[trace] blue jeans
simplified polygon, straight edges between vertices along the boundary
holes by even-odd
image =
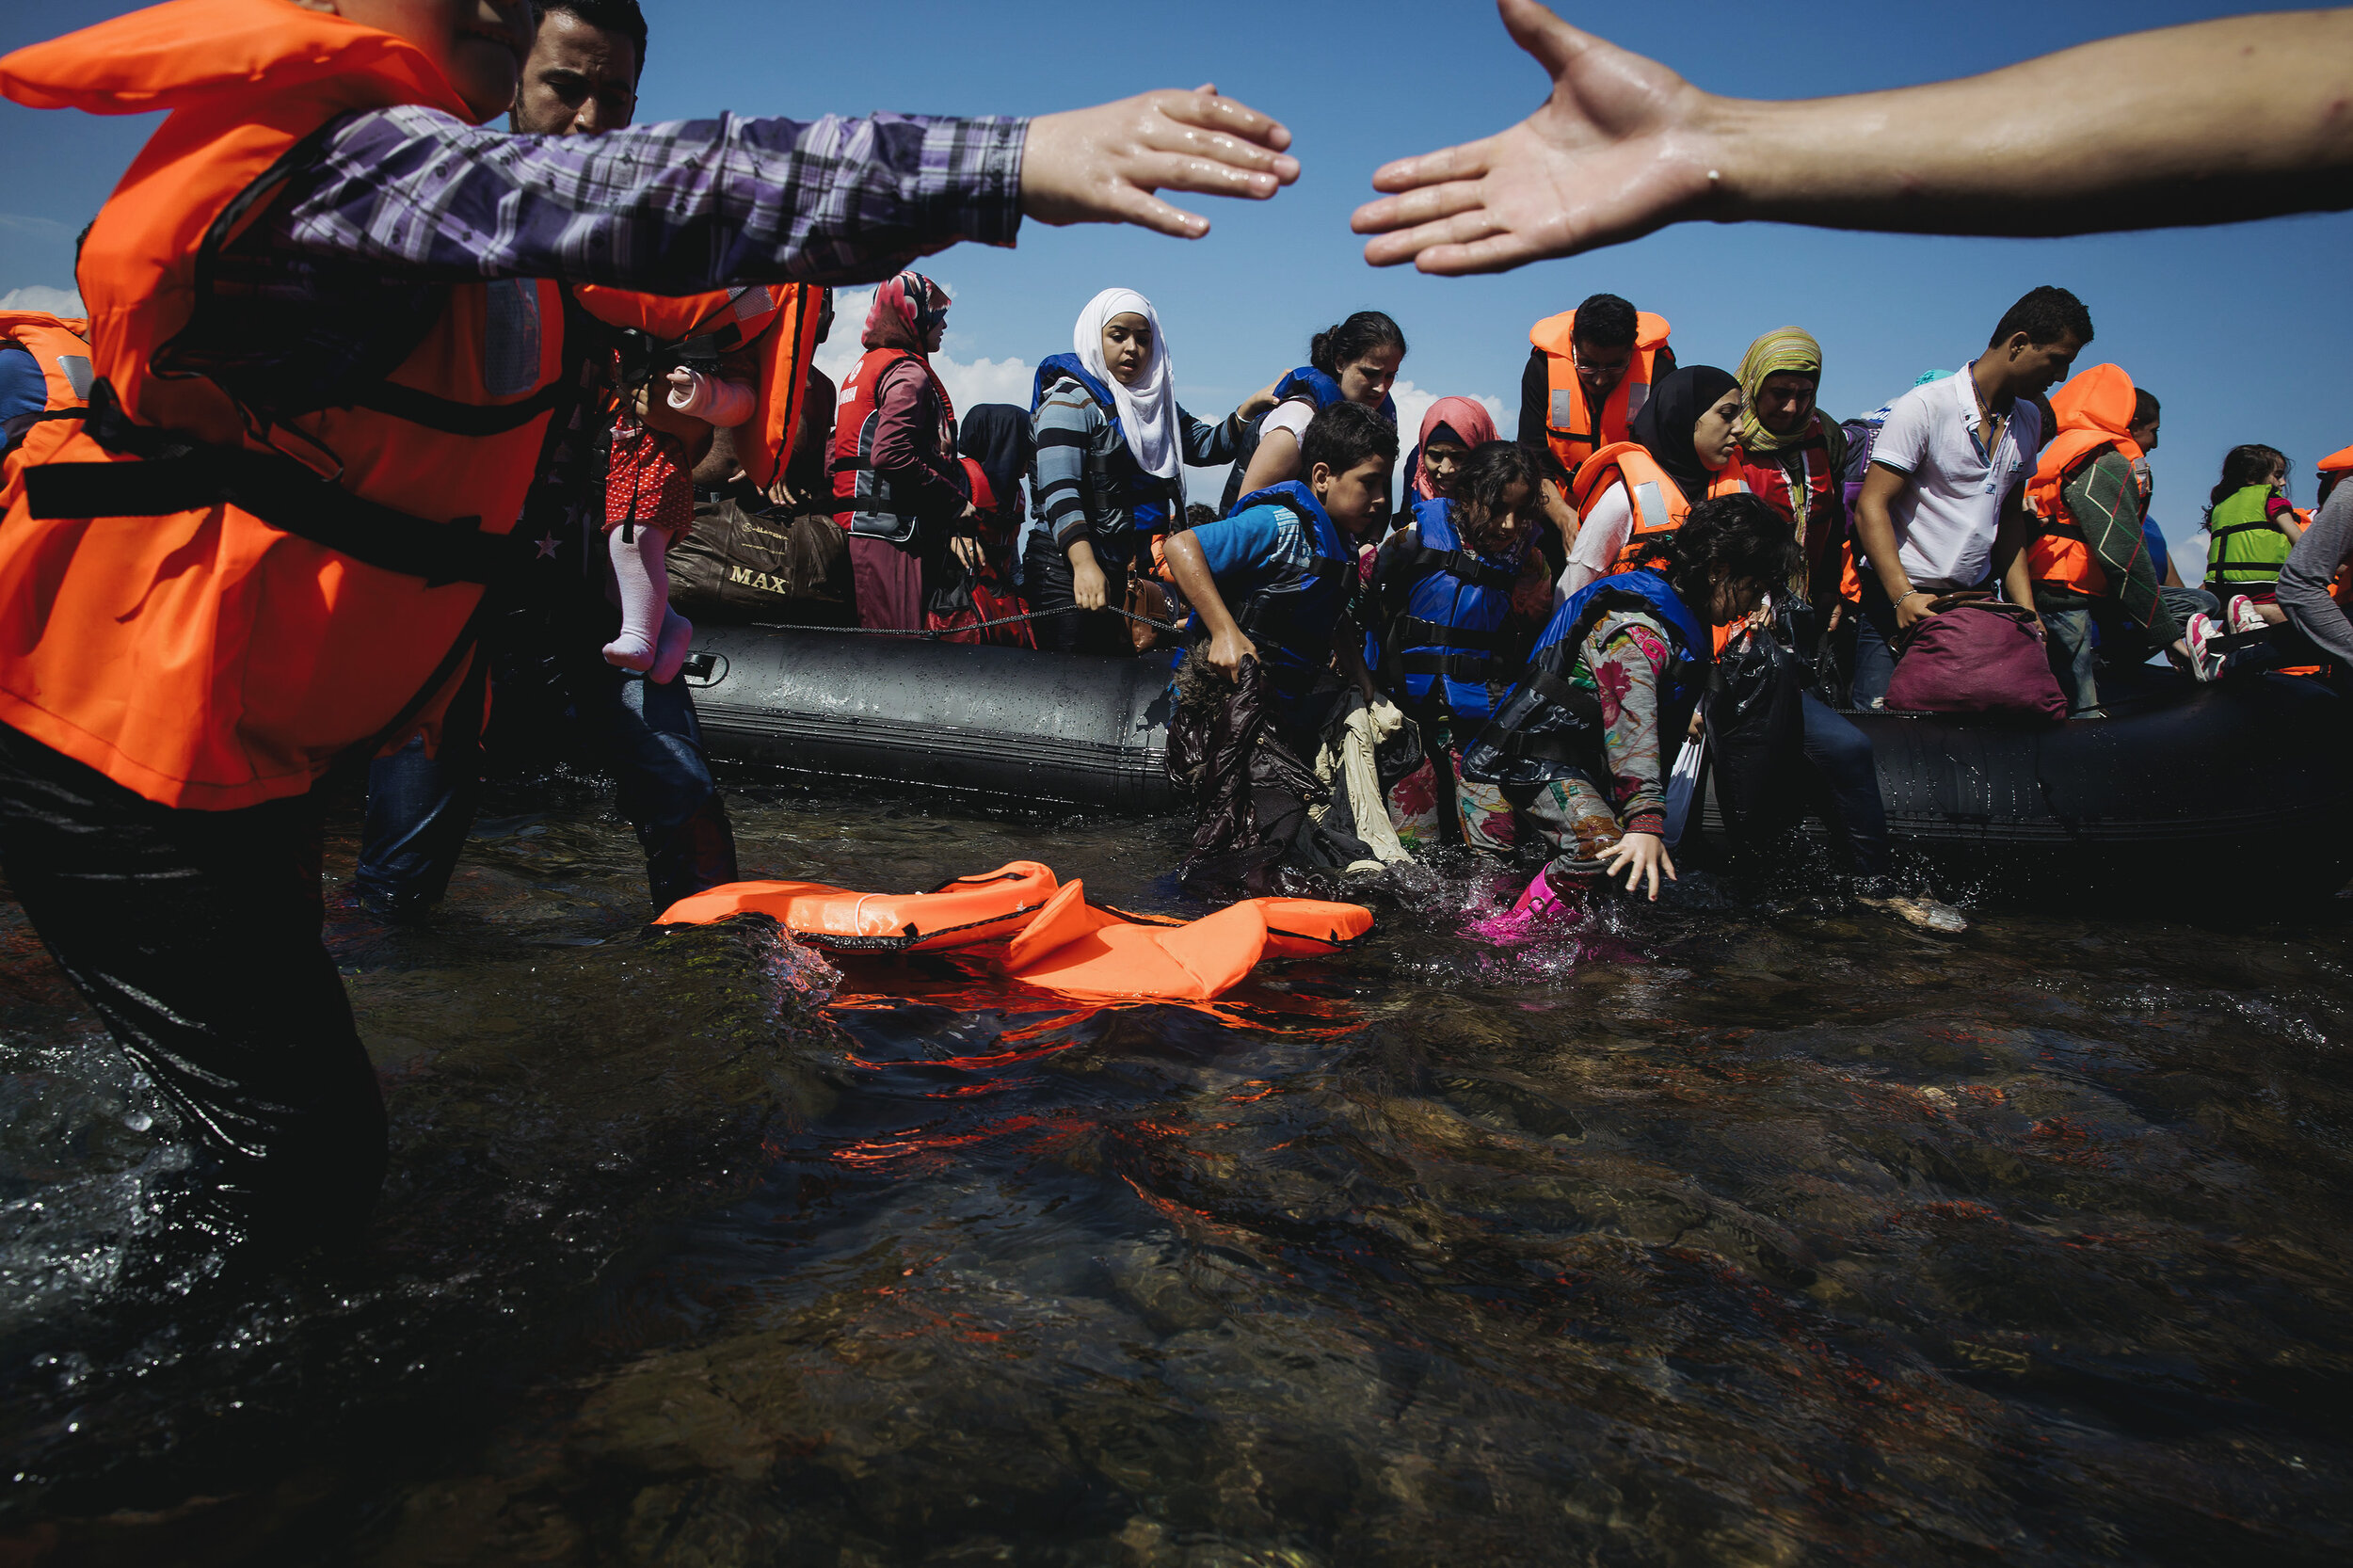
[[[1866,568],[1861,571],[1859,617],[1856,632],[1851,699],[1854,708],[1875,710],[1881,708],[1894,673],[1896,662],[1894,645],[1897,629],[1894,608],[1874,572]]]
[[[2062,603],[2038,590],[2038,607],[2047,632],[2053,671],[2073,714],[2085,713],[2101,706],[2096,669],[2104,662],[2116,669],[2145,664],[2157,648],[2151,634],[2123,614],[2121,604],[2111,596]],[[2214,595],[2201,588],[2163,587],[2161,600],[2176,621],[2185,625],[2194,614],[2217,615],[2219,605]]]
[[[617,777],[617,808],[632,824],[647,856],[650,896],[657,911],[693,893],[739,878],[731,826],[710,770],[690,692],[681,680],[660,685],[605,664],[597,649],[566,660],[564,674],[574,712],[590,729],[605,765]],[[390,920],[415,920],[442,897],[472,823],[480,794],[479,747],[462,736],[444,745],[445,759],[426,755],[421,740],[373,763],[357,882],[363,903]]]
[[[1889,832],[1871,744],[1860,728],[1808,692],[1802,696],[1803,754],[1832,808],[1832,824],[1841,832],[1857,873],[1866,877],[1885,876],[1890,868]]]

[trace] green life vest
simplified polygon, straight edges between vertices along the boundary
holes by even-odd
[[[2210,587],[2222,583],[2237,588],[2273,584],[2294,547],[2293,539],[2266,518],[2266,504],[2272,493],[2267,486],[2250,484],[2213,505],[2209,520],[2210,540],[2206,583]]]

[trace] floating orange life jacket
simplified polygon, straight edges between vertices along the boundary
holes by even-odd
[[[905,348],[884,347],[869,350],[839,392],[831,467],[839,524],[853,534],[904,543],[914,538],[923,520],[914,501],[895,494],[895,487],[873,468],[872,449],[879,419],[879,387],[893,367],[904,361],[917,362],[929,381],[941,412],[936,454],[943,466],[952,467],[956,440],[952,399],[926,359]]]
[[[743,913],[764,913],[810,944],[836,952],[897,952],[952,949],[1008,939],[1045,906],[1059,886],[1052,871],[1039,862],[1015,861],[985,874],[957,878],[923,894],[874,894],[802,882],[747,882],[724,885],[679,901],[658,918],[656,924],[708,924]]]
[[[1008,975],[1040,988],[1080,998],[1143,998],[1185,1000],[1211,1000],[1245,979],[1257,964],[1267,958],[1326,955],[1370,930],[1372,913],[1360,905],[1286,898],[1247,899],[1189,922],[1127,916],[1087,904],[1082,881],[1066,884],[1010,943],[1003,963]]]
[[[1679,487],[1641,442],[1625,441],[1602,448],[1577,473],[1571,489],[1582,523],[1596,508],[1613,482],[1623,482],[1631,502],[1632,518],[1627,537],[1605,576],[1634,570],[1648,558],[1652,546],[1682,526],[1692,507]],[[1708,498],[1749,492],[1739,463],[1729,463],[1709,482]]]
[[[748,478],[760,489],[771,486],[787,462],[799,423],[822,307],[822,289],[809,284],[749,285],[695,296],[674,297],[646,295],[601,285],[577,285],[573,295],[590,314],[611,326],[640,331],[664,344],[680,345],[706,338],[713,353],[730,353],[755,342],[760,345],[757,399],[753,417],[735,433],[734,448]]]
[[[2032,580],[2093,597],[2106,593],[2109,583],[2081,525],[2067,506],[2064,488],[2084,467],[2110,449],[2137,463],[2144,454],[2127,433],[2135,409],[2137,392],[2126,372],[2114,364],[2103,364],[2082,371],[2050,397],[2058,431],[2043,449],[2027,489],[2027,502],[2041,524],[2028,545],[2027,568]]]
[[[166,807],[228,810],[304,792],[336,758],[430,729],[465,674],[485,583],[526,570],[530,541],[508,536],[537,468],[552,412],[565,396],[562,294],[552,281],[507,280],[450,286],[440,315],[387,379],[353,391],[353,406],[286,414],[238,396],[180,357],[209,329],[215,258],[270,205],[264,180],[306,136],[348,112],[416,104],[469,119],[465,104],[428,56],[392,35],[277,0],[173,0],[0,58],[0,92],[25,105],[115,113],[169,111],[95,219],[78,264],[96,375],[88,415],[11,466],[0,541],[0,720]]]
[[[1656,376],[1657,356],[1669,341],[1672,327],[1662,316],[1638,312],[1636,342],[1625,374],[1606,400],[1595,430],[1586,391],[1575,373],[1574,310],[1539,321],[1529,331],[1531,344],[1545,355],[1547,375],[1546,443],[1570,473],[1603,447],[1630,440],[1632,420],[1645,404]]]
[[[80,318],[65,318],[39,312],[0,312],[0,341],[13,342],[31,353],[45,380],[43,412],[29,417],[21,434],[27,437],[43,425],[69,419],[86,407],[94,373],[88,340],[88,322]],[[0,443],[15,439],[16,432],[0,429]],[[44,449],[62,438],[62,433],[40,448]]]

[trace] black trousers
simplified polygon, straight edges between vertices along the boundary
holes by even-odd
[[[348,1230],[367,1216],[380,1185],[386,1156],[385,1109],[337,969],[323,942],[322,821],[310,794],[226,812],[160,807],[13,729],[0,725],[0,866],[44,944],[121,1047],[170,1099],[211,1160],[197,1200],[249,1232],[294,1239]]]
[[[1110,611],[1087,612],[1076,610],[1073,570],[1067,554],[1042,536],[1032,533],[1023,561],[1023,598],[1032,612],[1062,611],[1031,623],[1038,645],[1042,650],[1129,657],[1135,652],[1126,618]],[[1107,605],[1125,605],[1129,568],[1124,563],[1099,560],[1105,579]]]

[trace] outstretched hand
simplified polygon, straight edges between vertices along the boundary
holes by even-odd
[[[1376,266],[1414,262],[1422,272],[1447,275],[1495,272],[1638,237],[1685,216],[1708,193],[1713,176],[1697,121],[1709,99],[1669,69],[1569,26],[1535,0],[1497,0],[1511,36],[1554,78],[1551,95],[1529,120],[1480,141],[1390,163],[1375,172],[1374,188],[1392,194],[1359,208],[1352,219],[1354,232],[1380,236],[1366,245],[1366,260]]]
[[[1285,153],[1292,139],[1286,127],[1205,86],[1192,92],[1160,90],[1090,109],[1043,116],[1032,121],[1024,149],[1020,193],[1024,216],[1056,226],[1083,222],[1126,222],[1185,239],[1208,233],[1209,221],[1159,199],[1160,189],[1266,200],[1298,178],[1299,163]]]

